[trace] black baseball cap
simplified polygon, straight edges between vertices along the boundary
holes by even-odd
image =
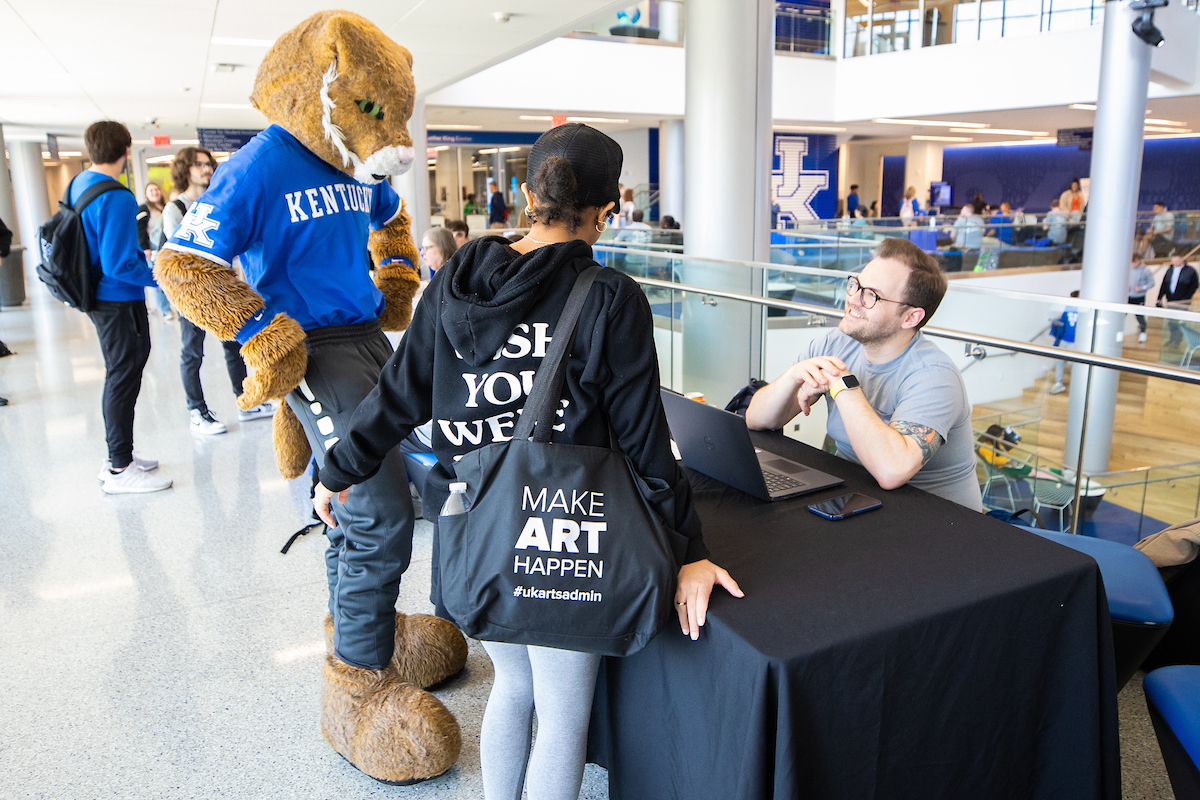
[[[623,161],[623,153],[618,143],[600,131],[580,123],[567,123],[551,129],[539,137],[531,149],[527,162],[527,175],[531,178],[535,177],[546,158],[556,156],[567,159],[571,164],[578,187],[577,202],[580,207],[601,207],[612,201],[618,209],[621,202],[619,184]]]

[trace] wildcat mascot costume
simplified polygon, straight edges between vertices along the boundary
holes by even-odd
[[[274,424],[275,458],[284,477],[295,478],[305,470],[311,450],[319,460],[345,430],[358,403],[371,391],[392,350],[382,331],[407,328],[418,278],[408,216],[386,178],[406,171],[415,157],[406,125],[415,102],[410,54],[369,21],[348,11],[318,12],[278,39],[259,68],[251,100],[272,124],[224,163],[163,249],[154,268],[158,283],[187,318],[223,340],[236,339],[252,372],[237,403],[244,409],[279,398]],[[400,577],[410,561],[414,515],[401,455],[395,450],[372,479],[354,488],[346,504],[335,507],[338,526],[328,530],[327,568],[330,596],[326,633],[329,650],[323,668],[321,732],[332,748],[365,774],[386,783],[407,784],[433,777],[449,770],[461,752],[458,724],[440,701],[423,689],[463,669],[466,641],[452,623],[430,616],[395,613]],[[238,256],[247,280],[241,281],[231,266]]]

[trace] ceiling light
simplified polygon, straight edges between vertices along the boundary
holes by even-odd
[[[1186,127],[1187,123],[1179,121],[1175,121],[1163,119],[1148,118],[1143,121],[1148,124],[1172,126],[1182,127]]]
[[[892,124],[922,126],[932,126],[971,129],[989,128],[988,124],[979,123],[933,120],[876,118],[872,122],[883,124]]]
[[[1020,146],[1038,144],[1056,143],[1058,139],[1051,137],[1041,137],[1039,138],[1015,141],[995,141],[975,142],[970,145],[973,147],[991,147],[1014,146]],[[951,147],[966,145],[947,145]]]
[[[62,158],[81,157],[83,155],[81,151],[59,151],[59,157]],[[51,155],[47,152],[42,152],[42,159],[49,159]]]
[[[909,138],[913,140],[922,141],[960,142],[970,142],[974,140],[970,137],[939,136],[927,135],[913,135]]]
[[[174,155],[161,155],[152,157],[146,159],[146,164],[166,164],[174,162]]]
[[[456,124],[440,123],[427,123],[427,128],[436,129],[459,130],[475,130],[482,129],[483,125]]]
[[[521,148],[518,146],[509,147],[499,148],[498,152],[502,153],[515,152],[519,151]]]
[[[1049,135],[1047,131],[1035,131],[1015,129],[995,129],[989,128],[985,130],[977,130],[965,128],[952,128],[950,132],[959,133],[968,133],[1006,135],[1032,137],[1045,137]]]
[[[443,145],[432,148],[436,152],[444,151],[450,149],[450,146],[446,145]]]
[[[1152,47],[1159,47],[1165,42],[1161,31],[1154,25],[1154,8],[1166,6],[1168,0],[1136,0],[1128,6],[1133,10],[1141,10],[1141,15],[1138,20],[1134,21],[1131,27],[1133,32],[1143,41]]]
[[[199,107],[210,109],[239,110],[247,110],[255,108],[251,104],[245,103],[201,103]]]
[[[772,127],[778,130],[790,130],[820,132],[844,132],[848,129],[844,127],[820,126],[812,125],[797,125],[777,124]]]
[[[603,123],[624,124],[630,121],[627,119],[621,119],[567,116],[566,122],[589,123]],[[547,115],[545,116],[537,115],[522,115],[518,118],[525,121],[553,121],[555,117]]]
[[[488,148],[486,149],[481,149],[477,151],[480,154],[494,154],[498,152],[498,148]]]
[[[215,36],[210,39],[212,44],[223,45],[242,46],[268,48],[274,44],[274,40],[256,39],[229,37],[219,37]]]
[[[1098,107],[1094,104],[1086,104],[1078,103],[1069,105],[1068,108],[1078,110],[1095,111]]]
[[[1158,133],[1188,133],[1190,132],[1187,128],[1167,127],[1146,125],[1144,128],[1144,132]]]

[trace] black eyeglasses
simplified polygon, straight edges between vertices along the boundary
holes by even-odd
[[[203,168],[215,169],[215,164],[209,160],[204,162],[193,162],[189,165],[190,167]]]
[[[852,276],[847,279],[847,296],[853,296],[861,290],[862,294],[861,299],[861,304],[868,309],[873,308],[878,300],[895,303],[902,305],[911,306],[911,304],[901,301],[890,300],[879,295],[877,291],[861,285],[856,277]]]

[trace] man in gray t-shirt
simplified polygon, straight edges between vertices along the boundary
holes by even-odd
[[[827,433],[839,456],[864,465],[885,490],[908,483],[974,510],[982,510],[981,491],[976,477],[969,403],[961,376],[950,358],[918,332],[941,302],[947,283],[935,260],[907,240],[885,239],[860,275],[849,279],[845,313],[838,329],[811,343],[806,354],[781,377],[755,395],[746,414],[751,429],[778,429],[800,413],[808,414],[815,400],[826,393],[829,410]]]

